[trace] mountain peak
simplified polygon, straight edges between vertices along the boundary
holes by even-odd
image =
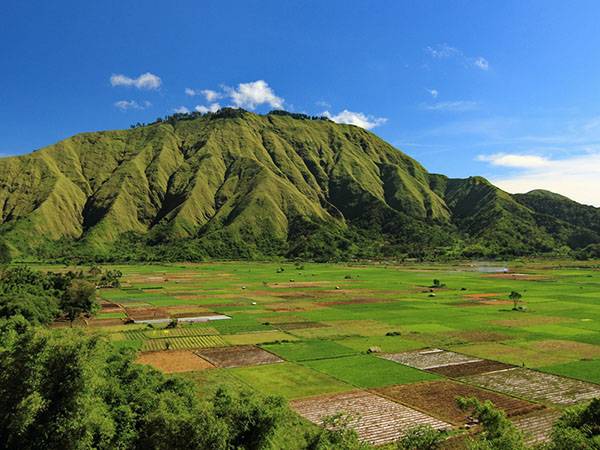
[[[586,227],[559,219],[568,230],[557,236],[539,223],[541,213],[480,177],[458,180],[428,173],[419,163],[361,127],[337,124],[326,118],[282,111],[260,115],[240,109],[226,108],[214,113],[176,114],[147,125],[139,124],[132,129],[81,134],[25,156],[0,160],[0,239],[6,240],[15,254],[51,257],[82,255],[106,259],[142,258],[200,259],[207,257],[299,256],[324,258],[408,255],[416,256],[444,252],[478,252],[485,256],[500,254],[545,252],[564,242],[566,237]]]

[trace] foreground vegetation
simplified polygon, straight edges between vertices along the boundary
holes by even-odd
[[[534,263],[515,269],[516,277],[476,272],[469,266],[410,266],[400,267],[368,266],[243,264],[239,263],[196,266],[124,266],[116,268],[67,268],[46,273],[19,267],[1,271],[0,282],[0,448],[199,448],[265,448],[368,449],[340,416],[331,418],[328,430],[313,426],[289,409],[286,401],[313,395],[434,380],[440,377],[367,354],[369,347],[394,352],[438,345],[473,354],[597,382],[598,366],[598,329],[594,317],[599,274],[592,264],[580,267],[555,264],[551,270]],[[286,363],[192,372],[183,376],[167,375],[136,363],[137,351],[147,341],[176,342],[200,331],[221,337],[224,344],[255,344],[286,359]],[[557,450],[599,448],[600,401],[565,409],[546,448]],[[482,423],[482,432],[467,436],[464,445],[479,449],[523,449],[528,447],[511,421],[491,404],[465,399],[460,404]],[[118,325],[115,312],[105,312],[83,284],[106,286],[98,290],[99,301],[122,305],[125,316],[151,307],[165,311],[214,311],[229,314],[232,319],[200,324]],[[396,446],[407,449],[441,448],[446,435],[424,426],[409,431]],[[68,326],[59,329],[43,326],[58,317]],[[89,325],[69,327],[70,321]]]

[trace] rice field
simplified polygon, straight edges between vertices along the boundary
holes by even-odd
[[[456,394],[470,392],[497,402],[534,443],[546,439],[552,423],[564,407],[600,396],[600,264],[591,262],[525,260],[487,265],[508,266],[509,274],[480,272],[478,264],[342,264],[231,262],[196,264],[132,265],[110,266],[123,271],[122,287],[99,290],[103,310],[89,323],[89,331],[106,333],[116,345],[141,350],[140,361],[163,370],[180,372],[196,383],[203,394],[213,392],[221,385],[241,387],[267,395],[279,395],[288,399],[301,416],[320,424],[324,413],[364,410],[365,415],[351,423],[365,440],[375,443],[392,442],[409,424],[430,421],[438,426],[458,427],[464,420],[452,403]],[[229,319],[185,324],[182,318],[224,314]],[[521,311],[513,310],[509,295],[512,290],[522,294]],[[165,320],[160,324],[132,324],[131,320]]]

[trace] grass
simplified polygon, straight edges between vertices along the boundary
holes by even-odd
[[[297,338],[284,332],[272,330],[274,331],[267,331],[224,335],[223,338],[226,342],[232,345],[246,345],[268,343],[279,341],[290,341],[297,340]]]
[[[396,384],[403,384],[438,379],[439,377],[435,375],[415,369],[370,355],[359,355],[357,356],[343,357],[321,360],[316,360],[303,362],[304,365],[329,375],[337,379],[361,388],[372,388]]]
[[[293,362],[328,358],[340,356],[346,356],[357,352],[348,347],[332,341],[326,340],[310,340],[299,342],[274,344],[270,345],[262,345],[264,349],[276,354],[282,358]]]
[[[544,367],[540,368],[540,370],[546,372],[558,375],[567,376],[595,383],[600,384],[600,359],[591,359],[587,360],[581,360],[568,363]]]
[[[351,390],[353,387],[328,375],[294,363],[283,363],[270,365],[228,369],[234,376],[247,385],[266,395],[280,395],[288,399],[292,399]]]
[[[281,394],[288,398],[419,381],[433,378],[429,374],[366,354],[370,346],[391,353],[430,347],[441,347],[464,353],[600,383],[600,305],[597,300],[600,284],[599,262],[543,261],[522,260],[508,263],[513,272],[544,276],[547,280],[531,281],[490,277],[477,272],[468,263],[387,265],[381,264],[325,264],[303,263],[303,270],[288,262],[220,262],[196,264],[124,265],[109,266],[123,272],[123,288],[99,290],[103,298],[126,305],[156,307],[168,315],[196,311],[227,314],[232,319],[185,325],[172,329],[131,324],[89,327],[90,332],[103,331],[118,347],[163,349],[167,340],[171,342],[170,348],[194,348],[205,345],[259,345],[289,362],[274,365],[222,370],[212,369],[193,376],[203,392],[212,392],[219,383],[238,383],[265,393]],[[513,312],[510,304],[479,303],[466,297],[487,294],[506,300],[513,289],[522,293],[527,312]],[[430,298],[427,290],[435,277],[447,285]],[[309,328],[287,328],[281,324],[315,322],[323,326]],[[78,270],[74,267],[43,266],[41,270]],[[193,338],[213,340],[198,343]],[[108,312],[100,317],[113,317]],[[386,336],[391,331],[400,335]]]
[[[221,336],[191,336],[186,337],[180,337],[157,339],[149,339],[143,342],[142,351],[174,350],[191,349],[197,348],[218,347],[226,346],[227,344]]]

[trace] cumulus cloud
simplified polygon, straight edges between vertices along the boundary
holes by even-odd
[[[492,165],[504,167],[527,169],[532,169],[551,166],[551,161],[545,157],[535,155],[519,154],[513,154],[497,153],[490,155],[478,155],[477,160],[491,163]]]
[[[434,46],[429,46],[425,48],[425,52],[435,59],[455,59],[461,61],[464,65],[474,67],[486,71],[489,69],[490,65],[488,60],[481,56],[474,57],[468,56],[461,50],[455,47],[453,47],[445,43]]]
[[[461,112],[470,111],[478,109],[479,105],[477,102],[471,101],[448,101],[446,102],[440,102],[432,104],[428,104],[422,105],[423,109],[431,111]]]
[[[195,108],[196,111],[201,113],[216,112],[221,108],[220,104],[218,103],[213,103],[208,106],[201,105],[197,105]]]
[[[275,95],[275,93],[265,80],[258,80],[257,81],[246,83],[240,83],[237,88],[224,87],[225,92],[235,106],[252,110],[254,110],[258,105],[267,104],[274,108],[278,109],[283,107],[284,99]]]
[[[160,88],[162,81],[160,77],[149,72],[148,72],[141,75],[136,78],[132,78],[121,74],[113,74],[110,78],[110,82],[113,87],[118,86],[123,86],[134,87],[138,89],[153,90]]]
[[[236,87],[222,86],[222,90],[218,91],[209,89],[198,90],[190,88],[184,89],[187,96],[204,96],[210,106],[199,105],[200,111],[210,111],[221,106],[215,101],[224,98],[231,100],[230,106],[252,110],[261,105],[268,105],[274,108],[279,109],[283,108],[284,99],[276,95],[272,88],[263,79],[246,83],[241,83]]]
[[[477,159],[488,163],[494,166],[515,169],[515,172],[504,176],[492,177],[492,181],[501,188],[511,193],[522,193],[537,189],[544,189],[558,193],[584,204],[600,206],[600,151],[590,153],[580,154],[561,159],[525,154],[507,154],[501,153],[489,155],[479,155]]]
[[[132,109],[142,110],[148,108],[152,106],[150,102],[146,101],[139,103],[133,100],[121,100],[114,103],[114,106],[124,111]]]
[[[183,106],[181,106],[179,107],[174,109],[175,114],[176,113],[183,114],[188,114],[190,111],[187,107]]]
[[[214,102],[214,101],[223,97],[223,94],[213,90],[207,89],[201,90],[201,94],[205,97],[206,101],[210,102]]]
[[[434,99],[438,97],[439,93],[438,90],[434,89],[430,89],[426,88],[426,90]]]
[[[353,112],[346,109],[335,115],[331,114],[329,111],[325,111],[321,114],[337,123],[350,124],[358,126],[368,130],[386,123],[388,118],[378,118],[359,112]]]

